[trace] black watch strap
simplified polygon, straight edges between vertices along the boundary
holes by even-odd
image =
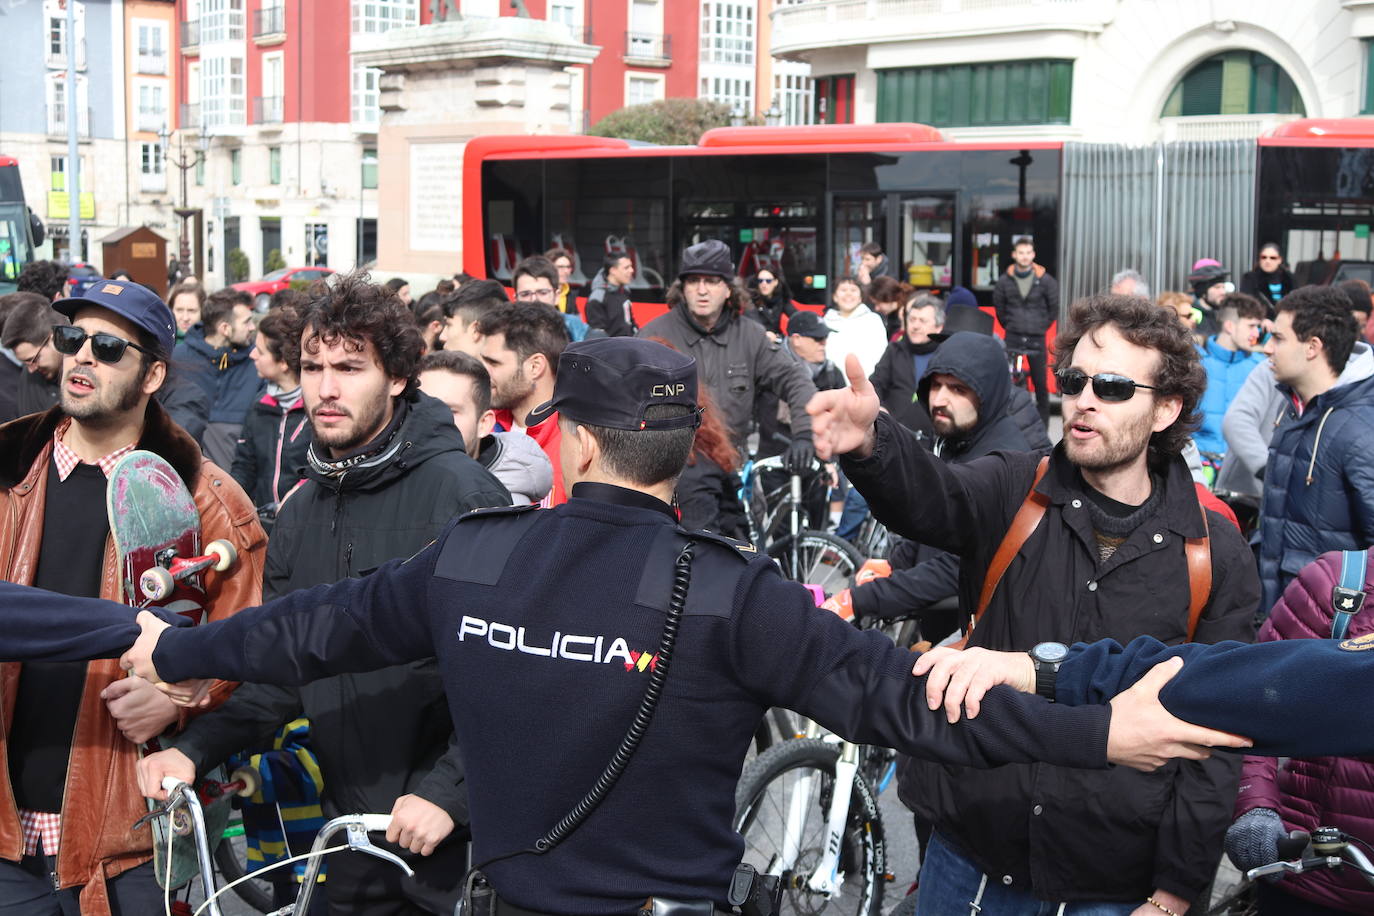
[[[1058,667],[1058,663],[1051,663],[1034,660],[1035,670],[1035,693],[1052,702],[1055,700]]]

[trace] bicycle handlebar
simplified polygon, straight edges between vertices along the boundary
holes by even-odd
[[[1338,868],[1349,865],[1362,875],[1369,884],[1374,885],[1374,865],[1360,849],[1351,843],[1349,835],[1335,828],[1319,826],[1312,836],[1304,831],[1295,830],[1279,843],[1279,856],[1292,855],[1292,860],[1282,860],[1248,870],[1245,877],[1250,880],[1276,875],[1299,874],[1318,868]],[[1299,843],[1297,854],[1291,851]]]

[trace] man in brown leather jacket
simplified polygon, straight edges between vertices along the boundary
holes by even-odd
[[[208,616],[215,620],[259,601],[265,538],[250,500],[226,472],[204,458],[194,440],[170,419],[153,396],[166,381],[175,325],[169,309],[154,295],[134,282],[102,281],[82,298],[61,301],[59,309],[73,325],[53,330],[53,346],[62,352],[61,403],[47,412],[18,419],[0,427],[0,578],[76,596],[120,599],[121,582],[105,506],[106,476],[120,456],[135,448],[149,449],[167,460],[186,482],[200,513],[203,542],[225,537],[238,548],[239,562],[229,573],[207,577]],[[147,808],[136,787],[138,744],[184,723],[176,708],[145,681],[123,677],[116,660],[86,663],[0,664],[0,718],[5,766],[0,767],[0,915],[128,916],[161,911],[163,898],[150,866],[152,839],[148,828],[130,829]],[[222,699],[233,685],[218,686]]]

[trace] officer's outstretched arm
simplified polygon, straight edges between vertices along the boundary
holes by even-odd
[[[132,644],[140,632],[135,620],[136,609],[116,602],[76,598],[26,586],[0,581],[0,661],[78,661],[118,657]],[[166,611],[157,611],[161,618],[180,626],[190,626],[190,620]]]
[[[207,678],[295,686],[340,673],[367,671],[433,656],[434,650],[428,615],[428,587],[437,553],[435,544],[408,560],[390,561],[368,576],[290,593],[264,605],[244,610],[228,619],[187,629],[165,630],[155,634],[155,644],[145,641],[124,657],[123,665],[154,680],[172,683]]]

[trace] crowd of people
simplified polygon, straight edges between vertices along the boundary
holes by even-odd
[[[217,621],[259,601],[360,576],[427,550],[459,516],[504,506],[563,506],[620,447],[671,485],[664,495],[683,528],[710,532],[739,549],[748,532],[738,473],[747,456],[782,455],[787,468],[824,479],[825,505],[812,520],[850,538],[870,516],[894,534],[889,576],[854,584],[825,605],[847,620],[916,618],[921,639],[1031,656],[1038,676],[1041,646],[1152,637],[1166,644],[1360,638],[1374,632],[1374,613],[1332,604],[1343,573],[1340,554],[1374,546],[1374,352],[1366,336],[1372,292],[1361,282],[1299,287],[1275,245],[1265,244],[1236,290],[1223,264],[1202,258],[1190,269],[1191,292],[1150,296],[1140,273],[1124,269],[1103,293],[1065,307],[1030,238],[1019,238],[983,305],[970,289],[913,290],[875,243],[860,250],[855,274],[835,280],[823,312],[796,304],[779,270],[740,278],[727,243],[708,239],[685,249],[662,314],[640,327],[633,298],[634,260],[612,253],[584,290],[570,284],[576,256],[559,247],[516,264],[509,285],[460,274],[417,296],[403,277],[379,283],[357,272],[278,292],[261,312],[250,295],[170,271],[166,297],[126,279],[101,280],[71,300],[61,264],[34,262],[0,303],[0,485],[11,508],[0,521],[0,578],[78,598],[122,599],[103,491],[112,464],[135,447],[156,452],[179,472],[196,501],[204,540],[228,538],[240,556],[232,571],[208,578],[206,617]],[[193,781],[247,748],[270,748],[296,719],[307,717],[313,778],[326,816],[356,809],[392,813],[388,842],[416,869],[412,879],[367,856],[332,860],[320,912],[374,916],[452,912],[460,892],[473,809],[459,736],[446,671],[433,658],[289,685],[218,683],[211,708],[193,716],[113,661],[0,664],[7,799],[0,792],[0,913],[129,914],[162,911],[148,832],[129,832],[164,775]],[[1151,772],[1092,769],[1045,753],[996,759],[939,754],[903,762],[898,783],[923,851],[918,912],[1172,916],[1201,908],[1224,849],[1242,869],[1272,861],[1287,830],[1333,823],[1373,843],[1374,760],[1221,756],[1176,760]],[[599,373],[586,342],[636,337],[669,347],[663,372],[695,373],[678,412],[645,412],[639,429],[694,427],[684,465],[666,470],[598,426],[567,372]],[[1374,895],[1356,874],[1324,871],[1260,889],[1264,914],[1370,913]],[[456,583],[487,582],[472,561],[457,561]],[[882,407],[873,422],[852,422],[862,398]],[[573,525],[547,554],[578,549]],[[1058,404],[1062,441],[1052,442],[1048,420]],[[628,386],[639,365],[618,370]]]

